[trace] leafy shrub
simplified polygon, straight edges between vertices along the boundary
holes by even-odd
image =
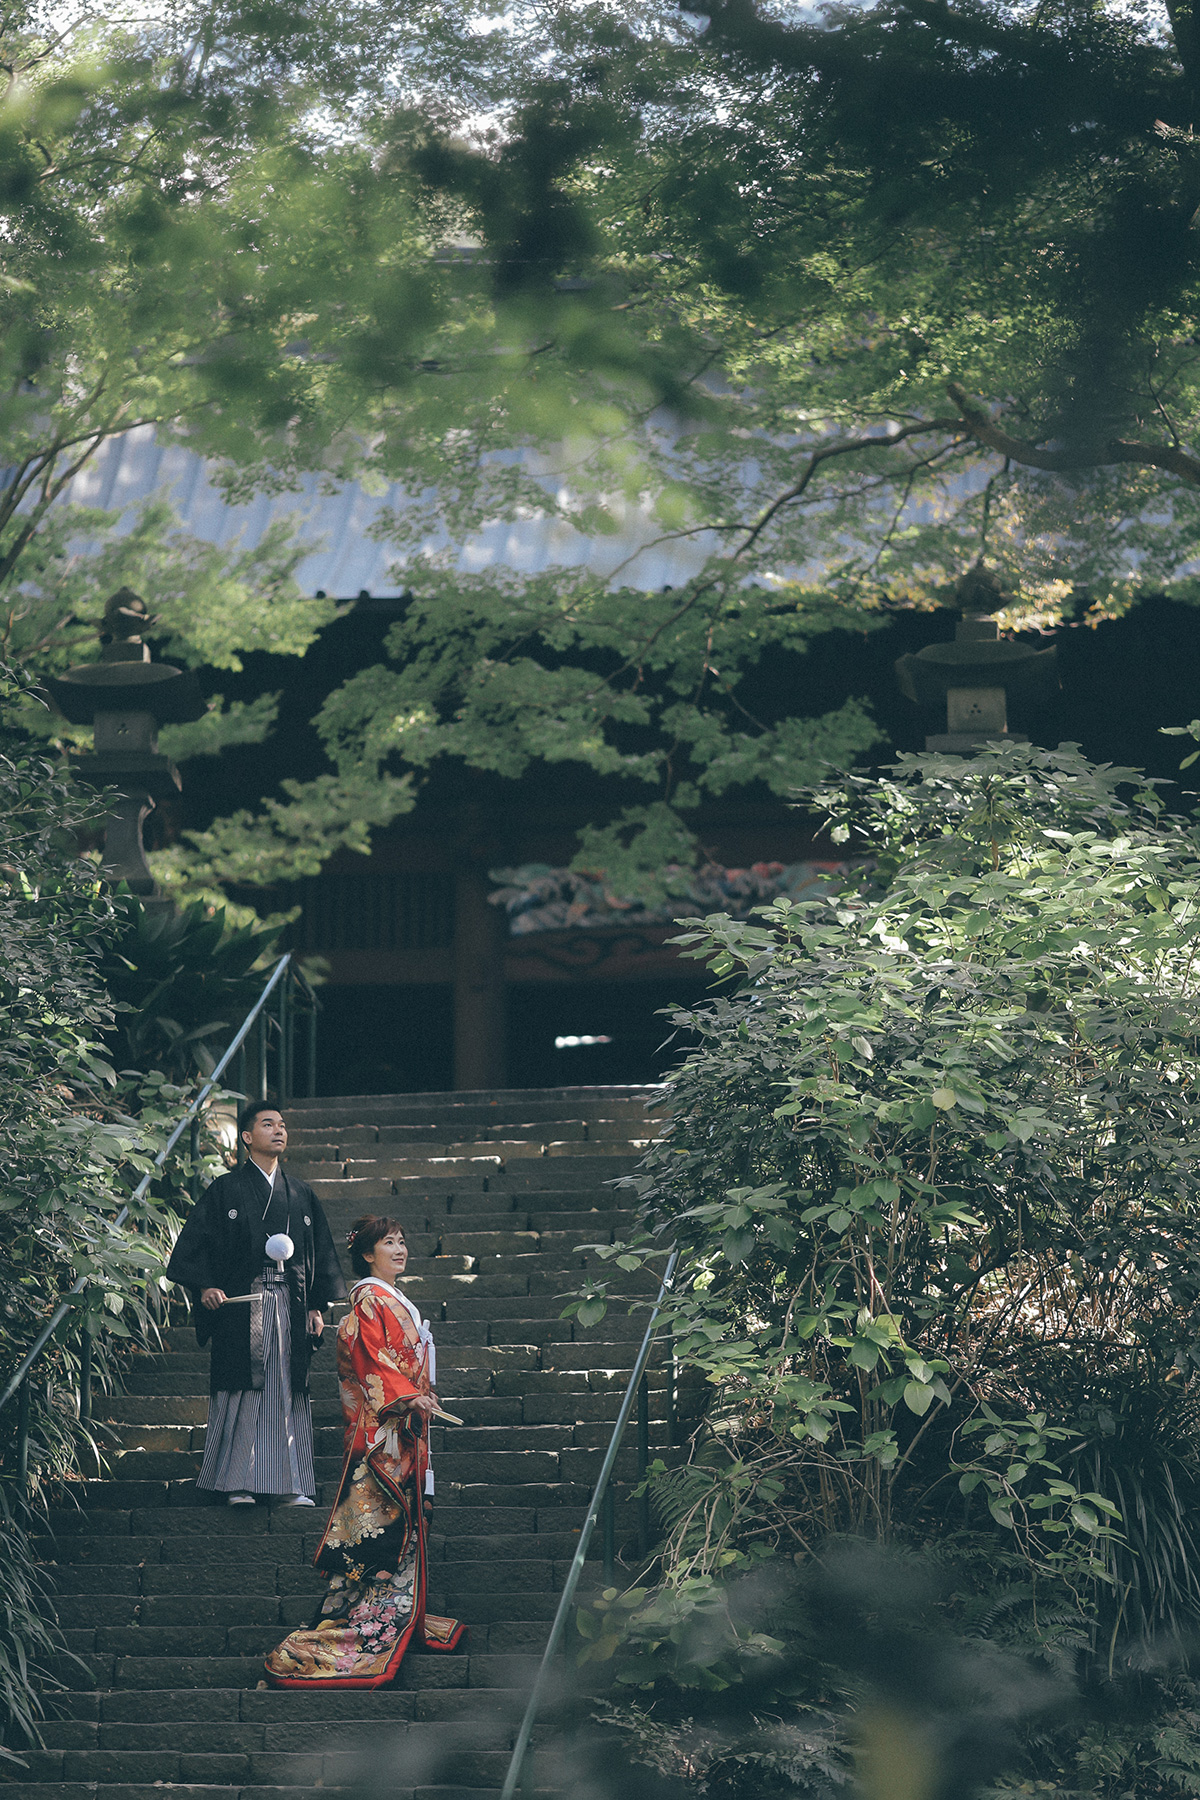
[[[78,836],[95,823],[96,801],[70,787],[59,767],[10,733],[0,744],[0,1261],[6,1276],[0,1307],[0,1385],[5,1385],[58,1302],[81,1275],[86,1283],[76,1314],[40,1358],[30,1392],[30,1502],[41,1504],[49,1482],[77,1473],[82,1449],[93,1459],[104,1448],[78,1419],[78,1325],[85,1320],[95,1336],[95,1386],[110,1385],[123,1348],[154,1331],[155,1282],[174,1221],[172,1181],[162,1179],[120,1230],[114,1223],[187,1098],[159,1072],[116,1074],[103,1041],[117,1023],[101,964],[123,927],[94,862],[78,854]],[[0,1566],[5,1622],[0,1631],[0,1742],[18,1744],[34,1735],[39,1705],[23,1666],[62,1645],[51,1623],[25,1529],[24,1499],[13,1492],[18,1408],[14,1401],[0,1415],[0,1504],[5,1510]],[[0,699],[32,696],[19,674],[0,670]]]
[[[135,898],[122,896],[115,901],[117,928],[99,970],[117,1013],[107,1037],[118,1066],[141,1070],[155,1069],[177,1081],[210,1074],[226,1042],[261,991],[264,978],[260,966],[278,942],[279,930],[227,925],[225,909],[211,910],[199,901],[181,910],[148,909]]]
[[[23,1766],[20,1748],[37,1743],[37,1722],[41,1715],[41,1703],[33,1684],[38,1676],[44,1677],[63,1652],[63,1640],[53,1621],[52,1599],[46,1577],[35,1559],[28,1531],[28,1515],[11,1494],[0,1485],[0,1520],[4,1535],[4,1550],[0,1558],[0,1722],[0,1764]]]
[[[689,920],[680,942],[728,985],[716,999],[673,1016],[698,1042],[670,1082],[670,1126],[631,1180],[642,1222],[634,1241],[598,1249],[627,1267],[679,1245],[683,1257],[670,1317],[677,1359],[706,1378],[711,1399],[684,1469],[658,1469],[651,1486],[666,1536],[657,1581],[634,1598],[613,1593],[583,1624],[582,1658],[610,1664],[624,1683],[679,1692],[739,1682],[748,1642],[724,1598],[737,1572],[815,1560],[848,1534],[955,1549],[960,1621],[984,1619],[1041,1662],[1059,1657],[1112,1697],[1145,1688],[1143,1715],[1050,1739],[1026,1772],[1119,1787],[1134,1766],[1188,1789],[1187,1758],[1162,1749],[1196,1698],[1146,1668],[1165,1669],[1200,1628],[1195,1398],[1200,1356],[1200,1004],[1200,838],[1132,771],[1093,767],[1073,750],[1004,745],[971,758],[905,757],[890,781],[845,780],[821,794],[839,837],[870,853],[857,881],[829,901],[771,904],[751,921]],[[606,1284],[593,1281],[573,1306],[582,1319],[603,1312]],[[723,1628],[695,1635],[701,1617]]]
[[[763,908],[760,923],[694,922],[683,940],[718,973],[742,972],[740,990],[678,1017],[701,1041],[671,1082],[672,1127],[633,1179],[647,1226],[638,1254],[669,1237],[684,1247],[687,1274],[674,1310],[677,1355],[705,1371],[716,1392],[709,1439],[735,1462],[757,1443],[759,1479],[785,1482],[799,1546],[828,1531],[891,1529],[979,1485],[997,1522],[1020,1533],[1041,1568],[1097,1572],[1106,1557],[1103,1496],[1084,1499],[1062,1462],[1070,1421],[1045,1419],[1033,1374],[1049,1346],[1086,1361],[1094,1350],[1187,1378],[1200,1355],[1200,1261],[1193,1230],[1200,1179],[1193,1152],[1200,1122],[1193,966],[1200,862],[1193,834],[1146,802],[1119,802],[1111,773],[1097,774],[1073,754],[1011,747],[975,759],[911,759],[874,817],[893,828],[863,889],[831,902]],[[955,830],[946,826],[945,786],[956,800]]]

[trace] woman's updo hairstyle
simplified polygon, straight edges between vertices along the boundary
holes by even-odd
[[[346,1241],[354,1274],[361,1278],[371,1275],[371,1270],[364,1254],[372,1252],[380,1241],[392,1233],[404,1236],[403,1226],[399,1220],[386,1216],[366,1215],[357,1220],[350,1229]]]

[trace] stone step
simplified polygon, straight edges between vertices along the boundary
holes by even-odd
[[[469,1115],[487,1124],[507,1115],[533,1120],[557,1116],[625,1118],[635,1111],[639,1116],[662,1099],[666,1089],[651,1085],[620,1085],[599,1087],[567,1086],[549,1089],[458,1090],[401,1095],[375,1095],[299,1098],[289,1102],[288,1114],[302,1126],[318,1120],[322,1123],[356,1114],[365,1122],[403,1123],[410,1118],[426,1121],[452,1114],[464,1119]]]
[[[535,1370],[538,1365],[537,1351],[533,1346],[510,1345],[499,1347],[474,1342],[456,1347],[454,1362],[460,1369],[502,1368],[506,1371],[521,1369]],[[209,1351],[198,1349],[193,1331],[190,1327],[179,1333],[181,1341],[176,1351],[165,1357],[149,1355],[139,1361],[151,1366],[147,1374],[177,1374],[203,1372],[206,1386],[209,1366]],[[326,1372],[323,1350],[313,1366],[314,1377],[318,1379]],[[332,1379],[333,1358],[328,1363],[328,1373]],[[444,1341],[440,1332],[436,1334],[439,1342]]]
[[[605,1412],[615,1413],[618,1403],[615,1399],[589,1421],[573,1417],[567,1406],[549,1407],[552,1417],[535,1420],[516,1416],[507,1421],[457,1427],[433,1426],[429,1443],[440,1468],[452,1466],[446,1460],[468,1452],[503,1450],[510,1453],[540,1450],[553,1442],[591,1445],[607,1441],[609,1433]],[[118,1471],[131,1465],[132,1457],[152,1456],[159,1468],[162,1455],[187,1459],[188,1468],[203,1451],[206,1435],[205,1426],[121,1423],[113,1427],[122,1449],[111,1460]],[[340,1466],[344,1431],[339,1419],[336,1424],[315,1422],[314,1442],[317,1459],[334,1458]],[[657,1441],[662,1431],[652,1431],[652,1441]],[[664,1427],[664,1421],[654,1420],[651,1425]],[[515,1402],[499,1402],[516,1409]],[[331,1478],[337,1471],[325,1471]]]
[[[430,1580],[428,1604],[431,1610],[451,1616],[472,1619],[472,1631],[478,1631],[486,1622],[489,1627],[539,1626],[548,1628],[555,1616],[559,1601],[558,1586],[535,1592],[522,1591],[470,1590]]]
[[[488,1221],[495,1220],[500,1229],[537,1229],[543,1222],[550,1228],[557,1228],[551,1215],[561,1213],[600,1213],[615,1223],[634,1219],[636,1211],[629,1196],[620,1189],[608,1187],[544,1187],[532,1191],[492,1184],[485,1189],[482,1185],[442,1184],[440,1178],[402,1195],[403,1205],[390,1209],[412,1229],[433,1229],[451,1221],[481,1221],[470,1228],[489,1229]],[[355,1188],[346,1198],[325,1196],[322,1203],[333,1230],[343,1238],[361,1212],[361,1193]]]
[[[343,1146],[347,1154],[376,1146],[399,1147],[420,1154],[434,1144],[441,1146],[454,1142],[472,1145],[497,1141],[615,1142],[624,1143],[663,1133],[664,1121],[636,1108],[624,1117],[608,1116],[609,1108],[587,1117],[568,1117],[570,1109],[550,1109],[541,1117],[526,1117],[527,1108],[499,1109],[477,1124],[456,1116],[463,1108],[441,1115],[435,1110],[424,1119],[399,1124],[291,1123],[287,1156],[296,1160],[317,1150],[339,1151]]]
[[[631,1171],[631,1157],[615,1154],[557,1158],[514,1160],[505,1165],[496,1157],[425,1159],[383,1165],[347,1164],[347,1174],[305,1177],[323,1204],[330,1209],[340,1205],[365,1210],[371,1203],[391,1198],[404,1199],[419,1186],[420,1199],[433,1201],[494,1192],[519,1202],[517,1197],[536,1195],[536,1200],[525,1199],[525,1205],[543,1204],[539,1196],[549,1193],[605,1191],[605,1184]]]
[[[281,1624],[280,1620],[239,1624],[118,1625],[63,1629],[62,1634],[68,1652],[95,1668],[97,1659],[116,1658],[115,1685],[131,1685],[120,1676],[125,1664],[145,1665],[147,1676],[132,1685],[164,1685],[157,1679],[149,1680],[150,1665],[173,1665],[174,1659],[202,1659],[208,1662],[258,1657],[260,1663],[287,1630],[307,1623],[314,1609],[312,1603],[288,1608],[293,1615]],[[531,1594],[520,1591],[496,1595],[490,1590],[477,1596],[460,1590],[463,1616],[472,1619],[472,1644],[478,1643],[485,1626],[488,1644],[498,1652],[506,1647],[492,1627],[549,1625],[558,1604],[554,1593]],[[431,1593],[430,1606],[436,1611],[445,1599],[446,1589]]]
[[[197,1753],[164,1745],[141,1749],[101,1749],[29,1752],[27,1781],[144,1785],[152,1791],[158,1782],[218,1787],[276,1787],[280,1786],[351,1787],[363,1769],[362,1745],[347,1744],[344,1728],[338,1749],[314,1744],[309,1750],[286,1750],[282,1734],[278,1747],[243,1752]],[[397,1753],[439,1763],[447,1779],[469,1785],[500,1785],[507,1768],[511,1732],[506,1724],[489,1727],[483,1721],[464,1734],[463,1724],[412,1723],[398,1727]],[[469,1741],[488,1737],[498,1741],[487,1749]],[[286,1733],[287,1727],[273,1728],[273,1735]],[[465,1734],[470,1747],[463,1748]]]
[[[136,1423],[144,1427],[154,1424],[172,1424],[178,1428],[187,1425],[206,1425],[208,1413],[207,1381],[195,1395],[146,1393],[106,1396],[95,1403],[95,1417],[100,1422],[117,1424]]]
[[[233,1690],[213,1690],[210,1697],[223,1703],[219,1716],[193,1717],[195,1695],[165,1690],[154,1696],[170,1706],[169,1717],[151,1717],[153,1709],[132,1718],[112,1716],[130,1712],[129,1696],[96,1696],[96,1718],[49,1719],[41,1729],[47,1751],[124,1751],[164,1747],[185,1754],[207,1753],[242,1754],[292,1748],[304,1751],[341,1745],[366,1722],[376,1724],[479,1723],[493,1735],[511,1736],[511,1720],[519,1718],[525,1695],[518,1689],[490,1689],[484,1699],[477,1688],[404,1691],[385,1689],[359,1694],[302,1695],[297,1692],[267,1691],[273,1707],[247,1707],[248,1696]],[[415,1748],[420,1740],[413,1736],[407,1743]]]
[[[586,1394],[597,1381],[611,1387],[615,1378],[594,1372],[548,1371],[537,1369],[512,1370],[508,1365],[495,1370],[464,1366],[462,1353],[494,1351],[512,1347],[457,1345],[453,1368],[444,1357],[446,1393],[452,1390],[464,1402],[477,1403],[500,1394],[517,1397],[546,1392]],[[207,1368],[197,1366],[183,1370],[127,1377],[125,1394],[104,1397],[97,1402],[97,1417],[157,1420],[172,1417],[167,1409],[143,1415],[140,1409],[143,1403],[164,1409],[174,1406],[194,1408],[178,1416],[191,1421],[206,1420],[209,1384]],[[340,1411],[335,1375],[317,1365],[309,1381],[314,1408],[329,1407]],[[664,1385],[661,1367],[656,1364],[651,1369],[651,1387]]]
[[[600,1392],[624,1385],[619,1373],[601,1369],[551,1370],[528,1366],[537,1357],[533,1348],[456,1344],[452,1369],[444,1356],[447,1393],[452,1379],[456,1394],[483,1398],[490,1394],[521,1397],[526,1394]],[[190,1357],[188,1369],[127,1376],[125,1394],[104,1399],[102,1405],[135,1408],[140,1398],[171,1400],[184,1396],[208,1401],[207,1355]],[[314,1404],[337,1404],[336,1376],[317,1364],[310,1381]],[[651,1391],[666,1386],[662,1355],[649,1366]],[[496,1367],[479,1366],[494,1361]]]
[[[380,1159],[348,1161],[342,1169],[330,1169],[324,1177],[318,1174],[308,1177],[314,1186],[323,1180],[333,1183],[343,1176],[347,1184],[362,1181],[394,1182],[398,1179],[411,1180],[424,1176],[453,1177],[461,1174],[465,1177],[487,1179],[502,1174],[505,1160],[491,1148],[477,1145],[471,1154],[463,1153],[420,1157],[407,1155],[399,1159]]]
[[[363,1791],[357,1782],[351,1789],[334,1786],[286,1786],[259,1784],[242,1784],[231,1786],[173,1783],[165,1790],[173,1800],[234,1800],[235,1796],[256,1800],[326,1800],[327,1795],[344,1796],[351,1800]],[[43,1786],[26,1780],[5,1786],[6,1800],[85,1800],[164,1800],[163,1785],[58,1783]],[[438,1784],[403,1787],[388,1783],[389,1800],[485,1800],[499,1791],[498,1786],[475,1786]],[[540,1780],[527,1789],[533,1800],[556,1800],[555,1791]]]
[[[627,1119],[504,1121],[468,1129],[464,1121],[448,1121],[451,1129],[439,1134],[435,1122],[388,1127],[362,1126],[293,1127],[284,1161],[294,1170],[305,1164],[371,1159],[374,1154],[392,1157],[462,1154],[493,1146],[508,1146],[519,1155],[526,1146],[530,1154],[567,1153],[566,1145],[635,1148],[635,1155],[660,1132],[655,1121],[634,1115]]]
[[[71,1693],[62,1698],[70,1718],[59,1722],[92,1724],[100,1728],[177,1722],[232,1727],[239,1725],[286,1726],[295,1723],[385,1722],[460,1717],[474,1705],[514,1712],[523,1701],[523,1687],[504,1686],[503,1676],[524,1685],[531,1679],[536,1666],[532,1658],[514,1657],[502,1667],[486,1656],[418,1659],[426,1674],[439,1662],[455,1679],[445,1686],[390,1687],[367,1691],[331,1690],[309,1693],[262,1688],[122,1690],[100,1693]]]
[[[161,1800],[164,1788],[181,1800],[326,1800],[355,1786],[363,1721],[401,1732],[397,1773],[418,1759],[431,1786],[399,1789],[398,1800],[480,1800],[500,1786],[522,1696],[548,1629],[644,1324],[655,1277],[601,1276],[627,1294],[590,1333],[560,1316],[583,1271],[602,1267],[587,1245],[612,1243],[635,1225],[634,1195],[610,1184],[633,1169],[645,1142],[663,1129],[647,1089],[563,1090],[466,1095],[353,1097],[295,1107],[290,1170],[313,1177],[339,1239],[361,1210],[387,1211],[404,1220],[412,1253],[408,1286],[433,1323],[441,1360],[439,1388],[466,1423],[433,1430],[438,1489],[430,1547],[430,1605],[461,1615],[471,1631],[465,1654],[409,1657],[394,1690],[287,1694],[261,1688],[263,1652],[312,1615],[324,1584],[310,1565],[325,1522],[322,1509],[230,1509],[194,1486],[207,1415],[208,1356],[181,1322],[129,1369],[122,1392],[98,1399],[96,1414],[117,1439],[107,1478],[83,1486],[84,1505],[57,1509],[42,1545],[69,1645],[86,1663],[61,1666],[66,1691],[36,1766],[10,1788],[9,1800]],[[340,1473],[342,1428],[333,1356],[314,1362],[312,1389],[322,1507]],[[655,1346],[650,1373],[652,1442],[657,1454],[679,1455],[667,1448],[667,1348]],[[637,1463],[631,1435],[618,1461],[617,1540],[630,1545],[639,1511],[629,1494]],[[673,1402],[681,1418],[688,1398],[681,1387]]]
[[[236,1574],[236,1590],[249,1609],[247,1623],[275,1617],[285,1601],[293,1618],[297,1597],[309,1608],[323,1590],[322,1578],[307,1563],[279,1565],[257,1557],[217,1564],[95,1565],[53,1565],[60,1623],[81,1629],[101,1624],[174,1624],[171,1608],[194,1605],[197,1620],[217,1617],[217,1605],[232,1605],[228,1591]],[[579,1527],[514,1537],[502,1535],[459,1536],[441,1542],[430,1554],[430,1573],[443,1566],[454,1571],[466,1559],[493,1573],[499,1592],[510,1588],[509,1570],[520,1563],[555,1570],[554,1580],[576,1552]],[[115,1609],[107,1618],[99,1612],[105,1605]]]
[[[240,1581],[243,1567],[308,1568],[318,1544],[323,1521],[319,1509],[225,1508],[206,1497],[203,1505],[164,1508],[166,1530],[149,1513],[98,1509],[85,1515],[89,1524],[110,1518],[130,1520],[124,1530],[85,1529],[36,1539],[38,1553],[59,1580],[64,1570],[78,1566],[91,1569],[208,1566],[238,1568]],[[546,1467],[551,1455],[535,1452],[507,1456],[505,1469],[497,1472],[493,1455],[464,1457],[457,1479],[451,1476],[444,1456],[438,1460],[437,1530],[444,1536],[483,1535],[501,1531],[560,1532],[582,1522],[570,1509],[586,1507],[592,1489],[579,1481],[580,1458],[599,1461],[600,1452],[565,1450],[555,1454],[573,1459],[571,1478],[533,1479],[537,1467]],[[636,1450],[621,1451],[617,1470],[622,1481],[636,1475]],[[514,1510],[530,1514],[524,1524],[511,1523]],[[658,1450],[667,1461],[680,1453]],[[523,1477],[505,1481],[503,1475]]]
[[[55,1698],[55,1710],[92,1717],[98,1702],[106,1718],[200,1718],[229,1716],[225,1711],[231,1695],[237,1695],[242,1717],[278,1716],[266,1710],[286,1699],[298,1717],[362,1717],[353,1708],[372,1698],[390,1697],[400,1691],[440,1693],[446,1690],[508,1688],[512,1683],[527,1684],[536,1672],[536,1654],[515,1645],[493,1652],[473,1644],[468,1654],[406,1658],[395,1687],[372,1695],[283,1693],[257,1687],[263,1675],[260,1657],[126,1659],[92,1658],[106,1676],[100,1692],[71,1659],[64,1659],[52,1671],[65,1691]]]
[[[399,1147],[384,1144],[338,1147],[313,1144],[288,1156],[287,1169],[296,1179],[310,1183],[341,1178],[393,1180],[418,1174],[455,1175],[461,1162],[466,1174],[484,1173],[529,1160],[567,1157],[585,1159],[604,1175],[618,1161],[623,1172],[643,1154],[653,1140],[645,1135],[609,1134],[601,1139],[543,1136],[514,1137],[492,1131],[484,1139],[467,1142],[434,1141],[407,1143]]]
[[[333,1785],[301,1786],[244,1783],[228,1786],[181,1783],[166,1784],[166,1792],[175,1800],[231,1800],[238,1795],[255,1800],[323,1800],[329,1795],[346,1796],[348,1800],[362,1793],[358,1781],[351,1788]],[[51,1800],[120,1800],[164,1800],[164,1786],[129,1783],[58,1783],[43,1786],[25,1780],[5,1787],[10,1800]],[[485,1800],[499,1791],[498,1784],[448,1785],[437,1780],[433,1784],[403,1787],[389,1783],[388,1792],[392,1800]],[[555,1793],[541,1778],[528,1788],[532,1800],[555,1800]],[[439,1775],[437,1765],[422,1772]],[[537,1752],[532,1763],[537,1766]]]
[[[554,1197],[540,1194],[538,1207],[532,1210],[521,1209],[511,1213],[473,1212],[456,1207],[440,1221],[430,1221],[430,1236],[435,1227],[441,1240],[447,1235],[489,1234],[495,1231],[578,1234],[577,1242],[606,1241],[606,1234],[628,1236],[636,1223],[633,1210],[622,1210],[604,1206],[581,1208],[573,1203],[580,1197],[572,1194],[560,1197],[573,1204],[543,1208],[540,1201]]]
[[[451,1217],[438,1230],[425,1233],[406,1233],[411,1264],[423,1256],[459,1256],[469,1258],[482,1258],[536,1254],[547,1248],[541,1233],[526,1229],[476,1229],[467,1225],[459,1226]]]

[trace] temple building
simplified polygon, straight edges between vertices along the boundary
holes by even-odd
[[[246,892],[253,904],[298,908],[292,946],[325,966],[318,1084],[324,1093],[567,1086],[652,1080],[671,1064],[683,1041],[663,1009],[691,1005],[712,989],[706,971],[672,945],[676,918],[722,910],[737,915],[778,894],[811,895],[837,876],[838,852],[796,808],[762,790],[705,805],[691,818],[709,861],[702,872],[667,872],[670,903],[655,910],[609,890],[600,871],[571,874],[579,827],[611,817],[636,795],[574,766],[538,767],[519,782],[436,766],[413,812],[374,834],[369,858],[338,851],[316,877],[270,895]],[[1110,628],[1059,631],[1057,668],[1044,643],[997,640],[986,595],[961,610],[900,613],[877,633],[829,632],[801,656],[777,656],[764,674],[768,709],[817,715],[853,695],[867,698],[881,727],[881,762],[898,750],[959,749],[981,731],[1081,742],[1088,755],[1176,774],[1179,754],[1157,731],[1194,716],[1192,672],[1200,659],[1200,614],[1153,601]],[[142,502],[168,496],[185,531],[213,543],[255,545],[274,521],[288,516],[311,549],[296,573],[302,589],[350,603],[303,659],[249,658],[244,695],[283,689],[279,728],[268,742],[189,765],[181,799],[164,803],[159,826],[185,830],[274,793],[284,775],[308,779],[327,765],[310,723],[325,695],[358,669],[382,660],[385,632],[407,602],[390,575],[391,552],[375,530],[386,510],[405,504],[399,489],[373,496],[350,484],[332,492],[314,475],[297,491],[228,504],[197,457],[141,428],[109,442],[76,478],[63,500],[134,516]],[[532,574],[552,566],[585,566],[600,576],[624,564],[623,581],[650,589],[686,582],[708,547],[646,547],[652,522],[632,512],[616,536],[590,539],[553,520],[494,525],[460,547],[464,570],[498,565]],[[238,698],[238,678],[221,673],[220,688]]]
[[[292,946],[325,966],[318,1080],[323,1091],[411,1091],[640,1081],[662,1072],[679,1044],[662,1009],[699,1000],[709,987],[707,975],[672,946],[676,917],[719,910],[741,913],[778,893],[815,892],[837,860],[792,808],[773,798],[705,807],[696,823],[712,861],[698,885],[681,871],[668,906],[650,909],[606,888],[602,875],[572,876],[578,827],[631,798],[562,766],[517,783],[436,771],[414,812],[374,835],[369,858],[339,851],[317,876],[265,897],[268,904],[300,908]],[[388,509],[405,503],[399,488],[375,496],[349,484],[330,494],[316,475],[295,491],[230,505],[214,486],[201,459],[141,428],[108,442],[76,478],[63,500],[133,516],[151,498],[169,496],[185,532],[213,543],[255,545],[273,522],[285,517],[313,547],[296,574],[306,591],[352,603],[351,612],[320,635],[319,650],[267,684],[288,688],[277,742],[223,754],[220,769],[192,767],[175,811],[175,828],[205,821],[197,806],[218,814],[273,790],[280,773],[294,773],[302,735],[322,695],[306,691],[306,665],[324,667],[327,687],[381,656],[382,635],[405,601],[389,574],[391,552],[372,530]],[[551,520],[498,525],[462,546],[462,565],[477,570],[497,563],[525,572],[582,563],[600,575],[634,557],[623,578],[651,588],[684,583],[703,558],[703,548],[638,550],[653,533],[652,521],[634,514],[618,536],[591,540]],[[264,895],[245,893],[261,910]]]

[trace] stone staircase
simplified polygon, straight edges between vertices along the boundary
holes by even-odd
[[[396,1689],[322,1694],[265,1690],[261,1657],[289,1628],[308,1619],[323,1587],[310,1565],[341,1460],[341,1423],[331,1347],[312,1365],[319,1509],[227,1509],[193,1487],[204,1440],[208,1367],[189,1327],[170,1329],[163,1354],[138,1357],[123,1392],[96,1409],[115,1435],[106,1478],[86,1483],[77,1505],[56,1510],[43,1549],[56,1581],[60,1619],[73,1655],[41,1749],[7,1787],[13,1800],[161,1800],[164,1787],[188,1800],[314,1800],[386,1761],[388,1796],[475,1800],[500,1786],[527,1685],[542,1647],[646,1317],[618,1305],[590,1332],[558,1317],[589,1259],[577,1246],[610,1240],[630,1222],[623,1196],[605,1185],[632,1168],[655,1129],[653,1088],[566,1089],[480,1094],[415,1095],[295,1103],[288,1166],[321,1196],[338,1244],[361,1211],[390,1211],[403,1220],[411,1252],[405,1286],[435,1326],[441,1397],[465,1422],[433,1432],[437,1498],[431,1547],[429,1608],[463,1617],[471,1630],[464,1654],[408,1657]],[[662,1454],[671,1435],[665,1350],[656,1350],[650,1377],[651,1453]],[[631,1538],[636,1449],[632,1429],[619,1459],[618,1541]],[[626,1294],[646,1294],[651,1282],[606,1266]]]

